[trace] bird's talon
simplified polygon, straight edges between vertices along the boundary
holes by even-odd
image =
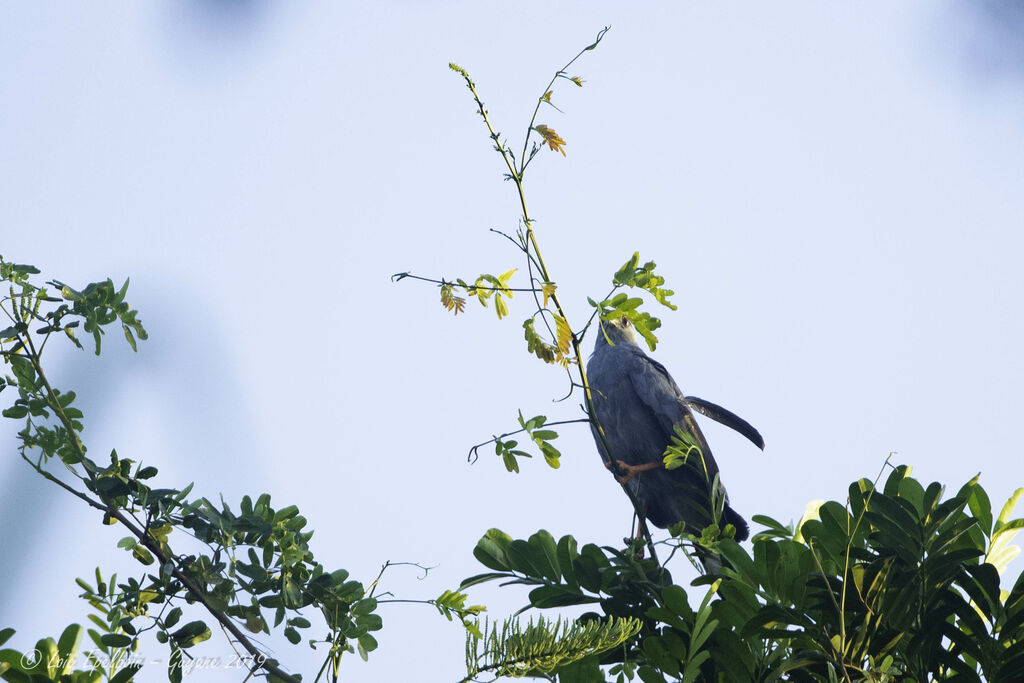
[[[620,485],[624,485],[638,474],[637,468],[628,464],[621,460],[617,460],[613,462],[611,461],[605,463],[606,468],[613,473],[615,479]]]

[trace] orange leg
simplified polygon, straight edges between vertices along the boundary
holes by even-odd
[[[613,463],[610,462],[606,463],[606,467],[613,472],[617,482],[623,485],[635,477],[640,473],[664,467],[664,462],[660,461],[644,463],[639,465],[630,465],[621,460],[617,460]]]

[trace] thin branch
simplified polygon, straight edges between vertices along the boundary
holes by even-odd
[[[53,389],[43,370],[39,354],[36,350],[30,334],[26,329],[23,340],[30,352],[29,358],[38,377],[45,389],[44,396],[48,404],[57,416],[67,432],[71,435],[72,445],[76,452],[79,462],[85,458],[85,449],[72,421],[68,418]],[[89,479],[93,478],[93,474],[86,469]],[[85,479],[76,473],[80,478]]]
[[[573,392],[577,385],[573,380],[572,370],[568,364],[564,368],[569,380],[569,389],[566,395],[560,398],[551,400],[554,403],[559,403],[568,400],[572,396]]]
[[[527,149],[530,137],[541,105],[546,101],[544,95],[549,92],[557,79],[566,72],[568,68],[580,58],[584,52],[592,50],[598,45],[611,26],[605,26],[598,33],[594,42],[583,49],[564,66],[557,71],[543,91],[537,102],[527,130],[526,138],[524,142],[522,157],[523,161],[520,171],[521,176],[529,162],[527,158]]]
[[[108,507],[101,503],[93,500],[83,493],[64,482],[48,471],[42,468],[40,464],[32,462],[23,452],[19,454],[36,472],[48,480],[64,489],[73,495],[79,498],[89,505],[100,511],[106,511]]]
[[[109,505],[106,510],[107,514],[121,523],[164,564],[171,564],[171,573],[186,589],[196,601],[200,602],[221,625],[225,629],[229,631],[248,653],[257,659],[265,657],[264,653],[249,639],[229,617],[218,610],[209,602],[202,587],[194,583],[178,566],[173,556],[163,550],[159,543],[124,517],[121,511]],[[299,679],[282,670],[268,658],[259,665],[266,671],[291,683],[299,683]]]
[[[514,239],[509,235],[503,231],[494,228],[490,228],[489,231],[497,234],[504,237],[514,244],[518,249],[528,254],[526,247],[520,242],[519,242]]]
[[[225,629],[255,658],[264,658],[265,654],[256,647],[238,628],[231,619],[212,606],[207,600],[203,590],[182,573],[172,555],[164,551],[158,543],[142,529],[127,519],[118,508],[95,501],[35,464],[22,453],[22,457],[41,475],[82,500],[92,507],[121,523],[149,550],[160,560],[161,564],[170,564],[172,568],[171,573],[186,589],[192,598],[202,604],[218,622]],[[292,683],[299,683],[298,679],[281,670],[268,659],[260,666],[270,673]]]

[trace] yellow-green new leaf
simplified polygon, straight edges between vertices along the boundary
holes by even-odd
[[[547,465],[554,469],[558,469],[560,466],[560,451],[549,443],[544,441],[542,441],[538,444]]]
[[[999,575],[1002,575],[1009,564],[1014,559],[1021,553],[1021,547],[1009,544],[1016,532],[1012,533],[998,535],[995,541],[993,541],[986,557],[985,561],[996,569]]]
[[[498,279],[502,287],[507,287],[509,282],[513,275],[517,272],[518,268],[513,268],[498,276]],[[513,296],[511,291],[504,291],[509,297]]]
[[[559,351],[564,355],[569,354],[570,344],[572,337],[572,332],[566,320],[555,313],[553,317],[555,321],[557,341]]]
[[[561,152],[563,157],[567,155],[562,147],[567,144],[554,130],[542,124],[535,126],[534,130],[540,134],[543,139],[543,143],[547,145],[553,151]]]
[[[494,300],[496,312],[499,320],[508,314],[508,309],[503,297],[499,294],[495,294]]]
[[[545,308],[548,306],[548,302],[549,298],[553,296],[556,290],[556,284],[547,282],[542,285],[543,305]]]
[[[451,286],[446,284],[441,286],[440,296],[442,305],[449,311],[451,311],[456,315],[465,310],[465,299],[454,294]]]
[[[1024,493],[1024,488],[1017,488],[1004,505],[997,519],[994,530],[998,531],[1009,522],[1014,509],[1019,500]]]

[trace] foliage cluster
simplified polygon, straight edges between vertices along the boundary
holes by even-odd
[[[588,544],[577,552],[577,540],[567,535],[556,541],[545,530],[518,541],[493,528],[479,541],[474,554],[491,571],[465,580],[463,589],[489,580],[531,586],[525,609],[547,610],[572,605],[593,605],[599,610],[582,615],[580,622],[634,619],[641,625],[636,634],[604,652],[586,654],[551,672],[538,668],[529,674],[566,683],[633,680],[736,681],[1017,681],[1024,666],[1024,574],[1018,577],[1009,591],[1000,591],[1000,574],[1019,550],[1009,544],[1024,522],[1011,516],[1021,488],[996,517],[977,477],[945,500],[941,484],[921,485],[906,466],[894,467],[881,488],[865,478],[851,485],[846,503],[826,502],[795,530],[767,517],[754,518],[767,529],[754,537],[752,553],[728,538],[713,543],[723,560],[718,576],[705,576],[694,585],[709,585],[702,604],[694,609],[665,566],[630,552]]]
[[[351,578],[345,569],[329,570],[316,561],[308,544],[313,534],[296,506],[272,507],[270,494],[243,497],[237,508],[190,496],[192,483],[180,489],[153,486],[158,470],[111,452],[106,465],[89,457],[82,435],[84,415],[75,405],[76,393],[55,388],[45,374],[42,359],[49,340],[59,333],[82,349],[74,331],[80,326],[92,335],[97,354],[107,328],[118,321],[131,347],[148,336],[137,314],[125,300],[128,283],[117,289],[110,280],[90,284],[79,291],[55,280],[40,286],[32,278],[41,272],[33,266],[11,263],[0,257],[0,276],[8,283],[8,294],[0,298],[0,308],[12,323],[0,332],[0,354],[12,373],[0,379],[0,389],[16,392],[13,402],[2,411],[4,417],[25,421],[18,435],[21,459],[37,473],[100,513],[104,524],[118,525],[129,533],[116,544],[146,568],[144,575],[119,582],[114,577],[105,582],[97,569],[95,586],[78,581],[95,613],[89,616],[95,628],[87,631],[96,647],[90,669],[75,669],[77,645],[86,631],[72,626],[56,641],[44,638],[34,650],[47,655],[42,662],[15,650],[0,650],[0,677],[15,683],[38,680],[129,680],[142,665],[126,662],[138,648],[140,636],[149,631],[169,649],[167,672],[170,681],[180,681],[193,647],[211,637],[211,629],[203,618],[181,623],[197,604],[228,636],[243,669],[283,681],[300,680],[263,652],[251,636],[280,627],[290,643],[299,644],[314,615],[320,622],[308,644],[327,648],[320,674],[336,680],[343,653],[356,652],[365,659],[378,645],[373,633],[382,628],[376,594],[380,577],[368,586]],[[462,605],[466,597],[447,592],[437,599],[423,601],[461,619],[475,611]],[[4,630],[0,642],[9,639],[13,631]]]

